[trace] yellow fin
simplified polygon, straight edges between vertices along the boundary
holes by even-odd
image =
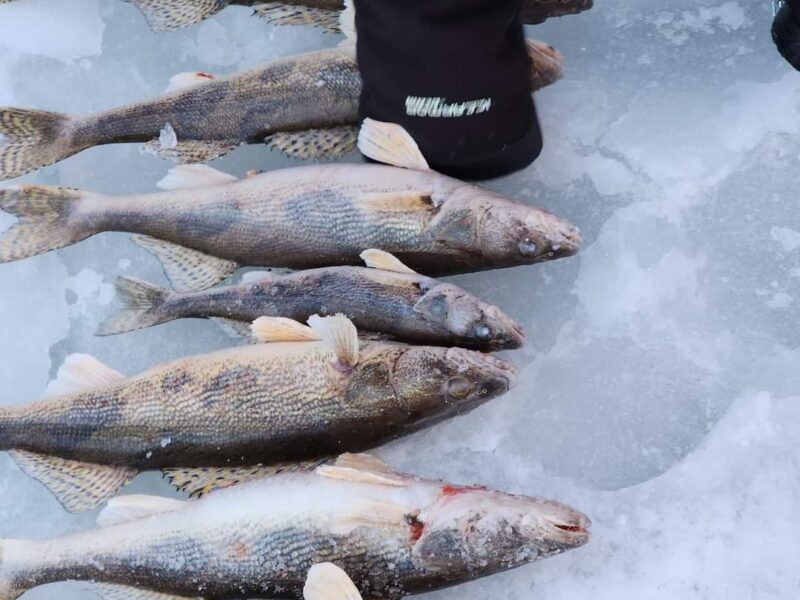
[[[66,358],[58,373],[57,377],[48,386],[44,394],[45,398],[89,391],[113,385],[126,379],[126,376],[109,367],[90,355],[84,354],[72,354]]]
[[[379,269],[401,273],[412,274],[416,274],[416,272],[404,264],[392,254],[378,249],[369,249],[362,252],[360,256],[367,266],[371,268]]]
[[[310,327],[289,318],[277,317],[268,317],[264,316],[254,321],[251,327],[253,337],[262,342],[297,342],[320,341],[322,338]]]
[[[202,290],[213,286],[230,276],[238,269],[238,264],[232,261],[211,256],[195,250],[147,236],[133,236],[133,241],[159,259],[170,282],[175,290],[182,292]]]
[[[359,135],[358,144],[360,151],[366,156],[379,162],[398,167],[424,171],[431,170],[417,144],[408,132],[400,125],[378,121],[368,118],[363,121]]]
[[[162,472],[167,480],[179,491],[188,493],[192,498],[198,498],[217,490],[223,489],[251,481],[266,478],[285,472],[312,470],[329,459],[324,459],[295,463],[279,464],[267,466],[259,465],[236,467],[216,467],[164,469]]]
[[[80,512],[92,509],[115,494],[138,474],[133,468],[92,464],[46,456],[22,450],[15,450],[8,453],[23,472],[44,484],[68,512]]]
[[[176,511],[186,506],[186,501],[150,495],[128,495],[112,498],[97,517],[97,523],[101,528],[136,521],[160,514]]]
[[[405,487],[408,481],[406,477],[393,471],[388,465],[379,459],[369,454],[355,454],[347,453],[340,456],[333,465],[321,465],[316,469],[316,473],[325,477],[355,482],[394,487]]]
[[[159,189],[170,191],[182,189],[195,189],[227,184],[236,182],[238,179],[232,175],[223,172],[206,165],[198,164],[190,164],[188,165],[181,165],[171,168],[165,177],[160,180],[156,185]]]
[[[357,329],[351,320],[341,313],[331,317],[322,317],[313,314],[308,321],[310,327],[320,339],[331,344],[339,362],[343,365],[353,367],[358,363],[359,355],[359,341]]]
[[[312,566],[308,573],[305,585],[303,590],[304,600],[362,600],[362,596],[348,575],[339,567],[331,563],[320,563]]]

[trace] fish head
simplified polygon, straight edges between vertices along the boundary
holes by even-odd
[[[425,318],[434,330],[443,329],[456,339],[454,343],[461,346],[494,351],[515,349],[524,345],[525,337],[523,330],[515,321],[496,306],[485,303],[456,285],[432,280],[421,287],[423,294],[414,307],[414,312]]]
[[[416,560],[426,567],[436,571],[465,575],[473,578],[513,568],[584,545],[590,538],[591,520],[580,512],[558,502],[539,498],[510,495],[481,488],[443,486],[437,499],[416,518],[421,524],[421,532],[413,550]]]
[[[398,399],[418,424],[426,424],[468,412],[480,405],[507,392],[514,383],[515,373],[513,366],[491,355],[465,349],[422,346],[405,346],[391,367],[391,384]]]
[[[574,255],[578,252],[581,241],[580,231],[567,221],[548,212],[508,198],[494,192],[467,185],[460,185],[441,204],[433,230],[436,241],[452,250],[463,253],[465,262],[484,267],[503,267],[544,262]]]

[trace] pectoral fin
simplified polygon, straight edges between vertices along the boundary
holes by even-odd
[[[167,175],[155,184],[158,188],[164,190],[195,189],[227,184],[236,182],[238,179],[232,175],[223,172],[203,164],[189,164],[174,167],[168,171]]]
[[[367,267],[400,273],[412,274],[416,274],[416,272],[404,264],[396,257],[390,253],[376,249],[369,249],[362,252],[360,256],[367,266]]]
[[[256,15],[275,25],[308,25],[321,28],[330,33],[339,33],[339,10],[288,5],[282,2],[272,2],[258,5],[253,9]]]
[[[357,145],[358,130],[354,127],[347,127],[307,130],[295,132],[282,132],[274,134],[265,139],[265,143],[272,149],[279,151],[291,157],[306,160],[311,159],[338,158],[356,149]]]
[[[357,329],[351,320],[341,313],[331,317],[322,317],[313,314],[308,321],[310,327],[320,339],[331,344],[341,366],[352,368],[359,362],[359,341]]]
[[[358,147],[363,154],[372,159],[386,164],[413,170],[428,171],[430,167],[413,138],[402,126],[392,123],[382,122],[368,118],[363,121],[358,140]]]
[[[136,588],[126,586],[107,584],[99,584],[96,588],[100,596],[104,600],[191,600],[185,597],[182,597]],[[193,600],[204,600],[200,597],[197,597]]]
[[[91,464],[51,457],[20,450],[13,450],[9,454],[23,472],[44,484],[68,512],[80,512],[92,509],[115,494],[138,474],[136,470],[126,467],[122,467]]]
[[[234,273],[238,268],[238,264],[232,261],[211,256],[198,251],[157,239],[145,236],[134,236],[133,241],[138,245],[154,255],[159,259],[170,282],[174,289],[180,292],[186,292],[202,290],[214,286]]]
[[[362,600],[362,596],[350,578],[342,569],[331,563],[319,563],[310,568],[303,591],[304,600]]]
[[[179,491],[188,493],[192,498],[199,498],[214,491],[234,486],[250,481],[266,478],[284,472],[312,470],[329,459],[320,460],[266,466],[258,465],[241,467],[164,469],[162,472],[165,478]]]

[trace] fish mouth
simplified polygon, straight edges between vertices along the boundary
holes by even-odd
[[[590,540],[591,534],[590,530],[592,523],[589,517],[578,511],[561,504],[550,502],[550,510],[545,511],[544,518],[550,526],[550,539],[561,549],[575,548],[584,545]]]

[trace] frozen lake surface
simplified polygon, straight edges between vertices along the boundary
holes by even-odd
[[[546,265],[459,277],[460,284],[500,305],[527,327],[531,344],[512,358],[521,368],[521,385],[507,396],[463,418],[399,442],[378,452],[395,465],[415,473],[560,499],[583,510],[594,519],[593,542],[578,551],[433,596],[466,600],[493,598],[566,600],[681,599],[788,599],[800,597],[800,125],[800,76],[781,61],[770,40],[771,6],[766,0],[597,0],[594,11],[532,27],[528,34],[552,43],[567,56],[567,78],[536,96],[547,141],[543,157],[529,170],[488,185],[558,213],[583,228],[586,245],[579,257]],[[117,0],[26,0],[0,7],[0,103],[81,114],[160,94],[174,73],[192,70],[226,73],[277,57],[339,43],[337,38],[302,28],[273,29],[236,7],[199,26],[170,35],[152,35],[134,8]],[[92,331],[115,304],[112,282],[119,273],[164,282],[156,261],[120,234],[105,234],[63,251],[0,267],[0,399],[5,405],[35,400],[68,353],[86,351],[129,375],[162,361],[225,346],[230,341],[209,322],[181,322],[110,339],[95,338]],[[153,190],[169,164],[139,153],[137,145],[96,148],[23,179],[118,194]],[[22,474],[5,455],[0,455],[0,537],[44,537],[89,527],[95,515],[68,516],[41,485]],[[234,173],[293,164],[258,146],[237,151],[214,165]],[[85,599],[90,586],[73,584],[35,590],[26,599]],[[169,487],[153,474],[139,478],[128,490],[170,494]],[[0,231],[13,221],[3,214]]]

